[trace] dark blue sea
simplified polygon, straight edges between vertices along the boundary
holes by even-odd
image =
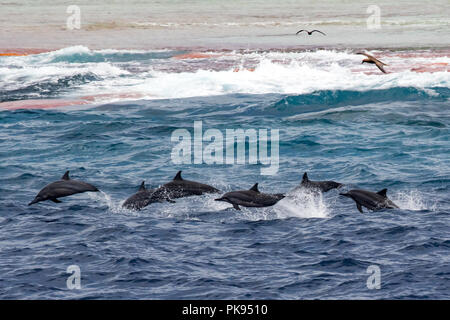
[[[426,70],[427,66],[449,61],[447,53],[378,51],[394,70],[384,76],[374,66],[360,65],[361,56],[345,51],[325,50],[290,52],[211,52],[193,57],[181,51],[92,51],[81,46],[53,52],[21,57],[0,57],[0,299],[450,299],[450,78],[447,70]],[[224,192],[247,189],[258,181],[261,192],[286,193],[298,186],[305,171],[312,180],[334,180],[345,184],[343,191],[359,188],[375,191],[387,188],[387,196],[401,208],[360,213],[351,199],[339,196],[340,189],[322,195],[295,192],[272,207],[235,210],[229,204],[215,201],[215,194],[176,199],[176,203],[154,203],[137,212],[120,207],[144,179],[148,187],[157,187],[171,180],[180,169],[184,178],[209,184]],[[279,130],[279,167],[273,175],[260,174],[265,163],[174,163],[171,154],[176,144],[170,139],[176,129],[185,129],[193,135],[195,121],[202,122],[203,132],[212,128],[224,134],[229,129]],[[46,184],[59,179],[69,169],[72,178],[89,182],[102,191],[61,198],[62,203],[43,202],[27,205]],[[421,70],[394,69],[406,53],[424,65]],[[68,289],[68,266],[79,266],[81,289]],[[379,271],[379,289],[368,285],[374,267]]]

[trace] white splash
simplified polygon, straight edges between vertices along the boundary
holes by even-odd
[[[89,192],[88,194],[91,199],[107,207],[109,212],[116,214],[123,214],[136,216],[140,216],[139,212],[134,210],[130,210],[122,207],[122,206],[125,201],[125,199],[121,200],[115,200],[117,201],[112,200],[111,196],[108,194],[102,191],[98,192]]]
[[[293,192],[280,201],[274,206],[274,210],[277,214],[278,218],[298,217],[301,218],[326,218],[330,216],[330,210],[323,198],[322,193],[310,192],[306,190],[299,189]]]
[[[426,210],[435,211],[437,210],[437,206],[436,202],[434,203],[425,200],[425,198],[423,194],[417,190],[409,190],[407,191],[401,191],[396,193],[392,195],[391,200],[401,208],[401,209],[406,210],[417,211]]]

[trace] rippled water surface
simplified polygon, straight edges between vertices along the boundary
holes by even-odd
[[[74,47],[53,52],[21,57],[0,57],[0,297],[4,299],[80,298],[195,299],[323,299],[338,298],[437,299],[450,298],[449,236],[450,126],[448,51],[376,51],[377,55],[389,64],[389,74],[383,75],[374,66],[360,65],[361,56],[348,51],[318,50],[314,51],[210,52],[194,58],[183,51],[143,51],[91,50],[85,47]],[[120,208],[124,200],[136,191],[143,179],[150,188],[170,181],[180,169],[184,178],[212,185],[224,192],[249,188],[257,181],[262,192],[285,193],[297,186],[306,170],[312,180],[335,180],[345,184],[344,190],[360,188],[376,191],[386,188],[399,209],[359,213],[354,202],[333,190],[321,196],[297,191],[270,208],[244,208],[238,212],[228,204],[214,201],[216,194],[179,199],[174,203],[154,203],[138,213]],[[279,171],[273,175],[260,175],[264,165],[174,164],[171,159],[173,130],[185,128],[193,133],[194,121],[202,121],[203,131],[216,128],[225,135],[226,129],[279,129]],[[44,202],[28,206],[38,191],[48,183],[59,179],[67,169],[76,178],[94,184],[102,191],[61,198],[62,203]],[[67,266],[80,266],[82,290],[70,290],[66,288]],[[374,264],[381,268],[381,290],[367,289],[367,268]],[[414,61],[414,67],[404,62],[405,56]]]

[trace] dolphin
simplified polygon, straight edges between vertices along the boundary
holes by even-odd
[[[246,207],[266,207],[275,205],[277,202],[285,197],[283,194],[271,194],[261,193],[258,189],[258,182],[253,187],[248,190],[235,191],[226,193],[220,198],[215,199],[215,201],[220,201],[227,202],[233,205],[234,209],[240,210],[239,205]]]
[[[185,180],[181,177],[181,171],[179,171],[173,179],[173,180],[163,185],[154,191],[152,196],[155,201],[160,201],[166,199],[173,199],[191,196],[196,195],[201,195],[207,193],[219,193],[220,190],[208,185],[193,181]]]
[[[145,186],[145,181],[142,181],[138,192],[129,197],[123,204],[122,207],[132,210],[140,210],[145,207],[152,203],[157,202],[161,202],[165,200],[169,202],[175,202],[170,200],[167,196],[163,194],[159,194],[155,193],[156,189],[147,189]]]
[[[132,210],[140,210],[145,207],[151,203],[153,192],[154,194],[154,189],[147,189],[145,186],[145,181],[142,181],[142,182],[138,191],[138,192],[129,197],[123,204],[122,207]]]
[[[332,189],[337,188],[339,188],[343,186],[343,184],[333,181],[313,181],[309,180],[307,172],[305,172],[303,176],[301,184],[293,190],[298,190],[302,188],[308,189],[314,191],[327,192]]]
[[[352,199],[356,202],[357,209],[363,214],[362,206],[363,206],[370,210],[374,211],[382,209],[387,209],[400,208],[387,197],[387,190],[386,188],[377,192],[377,193],[365,190],[361,190],[357,189],[351,190],[346,193],[340,193],[340,195],[348,197]]]
[[[98,192],[99,190],[94,186],[85,182],[70,179],[69,175],[69,171],[65,171],[67,172],[62,176],[61,180],[53,182],[44,187],[37,195],[33,201],[28,204],[31,205],[38,202],[49,200],[57,203],[62,203],[58,198],[69,196],[75,194],[86,192]]]

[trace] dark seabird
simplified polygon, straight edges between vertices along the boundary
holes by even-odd
[[[387,65],[374,57],[366,53],[361,52],[355,53],[357,54],[364,55],[368,58],[362,61],[362,64],[365,63],[375,64],[383,73],[387,73],[384,69],[383,65]]]
[[[324,35],[327,35],[319,30],[315,30],[317,29],[310,31],[306,30],[302,29],[303,30],[299,30],[296,34],[297,35],[302,32],[304,31],[308,33],[308,35],[310,35],[314,32],[318,32]]]

